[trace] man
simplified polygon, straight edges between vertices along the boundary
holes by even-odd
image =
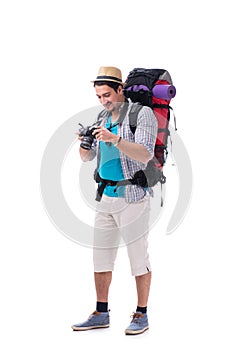
[[[94,140],[91,149],[83,148],[81,142],[80,153],[82,161],[90,161],[97,155],[98,163],[98,176],[99,184],[97,197],[99,201],[95,218],[93,259],[94,263],[94,276],[97,298],[96,309],[86,321],[72,326],[73,330],[84,330],[109,327],[108,294],[118,247],[121,239],[126,243],[132,273],[135,277],[137,296],[137,306],[136,311],[133,315],[131,324],[125,330],[125,334],[139,334],[148,329],[147,305],[151,280],[151,270],[147,248],[150,201],[151,189],[128,183],[121,187],[121,181],[131,178],[137,171],[145,169],[147,163],[153,156],[157,130],[157,122],[153,112],[149,107],[144,107],[138,112],[137,125],[134,135],[131,130],[129,120],[129,113],[134,104],[128,102],[123,93],[122,72],[116,67],[100,67],[97,78],[93,81],[96,95],[105,109],[101,115],[101,123],[93,132]],[[79,137],[82,142],[84,137]]]

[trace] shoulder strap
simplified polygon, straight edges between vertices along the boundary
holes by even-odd
[[[138,115],[140,111],[143,107],[144,106],[136,103],[135,102],[132,106],[130,111],[129,112],[129,120],[130,128],[132,133],[135,134],[136,129],[137,125],[137,121]]]
[[[102,119],[106,116],[107,116],[108,112],[107,113],[105,109],[104,109],[98,114],[97,121],[101,121],[99,120]]]

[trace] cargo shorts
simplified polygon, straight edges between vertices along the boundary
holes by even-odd
[[[132,203],[126,203],[124,198],[109,197],[104,194],[101,201],[97,204],[94,228],[94,245],[93,252],[94,272],[102,272],[113,271],[117,254],[118,248],[123,245],[127,247],[127,251],[130,263],[132,276],[137,276],[145,274],[151,270],[148,251],[149,218],[150,212],[150,196],[147,194],[142,200]]]

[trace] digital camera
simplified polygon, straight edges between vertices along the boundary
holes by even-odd
[[[79,130],[79,136],[83,137],[83,139],[80,145],[80,147],[81,147],[86,150],[90,150],[92,146],[93,142],[95,138],[94,134],[93,136],[92,134],[95,129],[100,125],[100,121],[99,121],[87,127],[85,127],[80,123],[78,124],[82,127]]]

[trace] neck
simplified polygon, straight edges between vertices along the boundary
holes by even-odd
[[[119,110],[117,111],[112,112],[112,118],[111,119],[112,123],[118,120],[119,114]]]
[[[125,101],[123,101],[119,103],[118,107],[113,110],[112,113],[112,122],[114,122],[118,120],[119,118],[119,114],[121,109],[123,105],[123,102]]]

